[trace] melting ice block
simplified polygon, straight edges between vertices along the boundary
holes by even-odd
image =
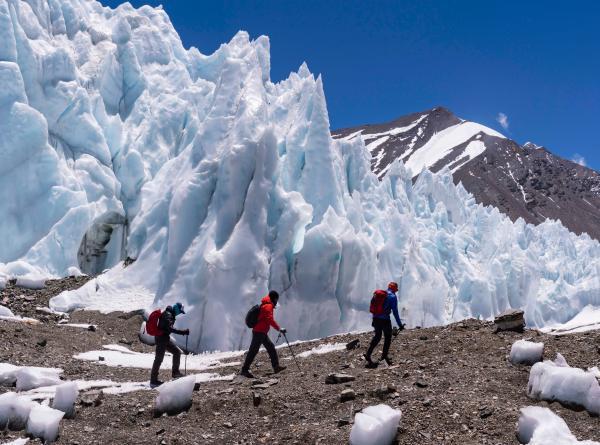
[[[29,416],[26,429],[27,433],[33,436],[33,437],[42,439],[45,443],[49,443],[53,442],[57,439],[59,431],[59,425],[65,413],[47,406],[36,404],[31,410]]]
[[[531,369],[528,384],[528,396],[537,399],[551,401],[559,401],[564,404],[569,404],[583,407],[589,412],[596,415],[600,415],[600,386],[595,376],[594,372],[568,366],[563,357],[559,355],[558,360],[539,362],[533,365]]]
[[[10,430],[20,430],[25,428],[31,409],[37,404],[23,397],[18,396],[15,392],[0,394],[0,430],[8,427]]]
[[[521,408],[521,414],[518,423],[518,429],[517,433],[519,441],[524,444],[535,445],[546,445],[550,444],[571,445],[600,445],[600,442],[590,441],[578,441],[574,435],[572,434],[564,420],[547,408],[535,406]]]
[[[364,408],[361,412],[356,414],[350,436],[350,445],[387,445],[391,444],[396,435],[401,415],[401,411],[392,408],[384,404]]]
[[[64,412],[66,417],[69,418],[73,416],[75,412],[74,405],[79,393],[77,382],[67,382],[56,387],[55,394],[52,406],[55,409]]]
[[[159,395],[156,399],[155,406],[155,413],[158,414],[167,413],[171,415],[176,414],[189,408],[192,402],[192,394],[196,382],[196,378],[193,374],[179,379],[165,383],[158,388]]]
[[[25,367],[19,369],[15,372],[16,380],[16,387],[17,391],[25,391],[44,386],[52,386],[62,383],[58,375],[63,372],[61,369],[51,368]]]
[[[510,355],[510,361],[514,364],[521,364],[532,365],[542,360],[543,357],[544,343],[540,343],[523,340],[518,340],[512,344]]]

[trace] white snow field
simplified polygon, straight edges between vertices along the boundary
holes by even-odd
[[[401,417],[401,411],[392,408],[384,404],[374,406],[370,406],[355,415],[354,422],[350,436],[350,445],[390,445],[395,437]]]
[[[535,445],[600,445],[600,443],[595,441],[578,441],[574,435],[572,434],[564,420],[554,413],[549,408],[534,406],[530,406],[521,409],[521,414],[519,418],[517,435],[520,442],[524,444]]]
[[[597,370],[587,370],[570,367],[562,355],[558,354],[556,361],[545,361],[534,364],[530,371],[527,393],[530,398],[549,401],[558,401],[566,405],[570,404],[583,407],[593,415],[600,415],[600,386],[596,378]]]
[[[520,220],[514,223],[494,209],[481,206],[460,186],[454,186],[449,170],[434,175],[425,170],[413,185],[411,172],[400,163],[393,164],[381,183],[370,170],[370,156],[362,137],[334,142],[331,137],[322,79],[311,74],[305,64],[277,84],[270,79],[269,38],[262,36],[252,41],[244,31],[209,56],[194,48],[185,49],[163,9],[124,4],[113,10],[91,0],[54,0],[46,2],[0,1],[0,215],[0,235],[5,242],[0,253],[0,278],[23,277],[38,283],[49,277],[109,271],[77,290],[53,298],[51,308],[62,311],[83,308],[106,311],[161,307],[179,300],[186,305],[186,315],[178,318],[178,327],[191,329],[189,348],[196,351],[242,349],[250,336],[242,321],[247,309],[272,287],[282,294],[276,317],[296,340],[367,328],[370,293],[393,279],[400,283],[400,304],[407,326],[441,324],[469,317],[488,318],[510,307],[525,308],[528,325],[536,327],[565,323],[587,306],[600,307],[600,244],[586,236],[577,237],[552,220],[533,228]],[[419,170],[446,148],[436,144],[413,160],[409,168]],[[452,129],[451,139],[481,130],[465,124]],[[126,268],[122,261],[126,256],[137,260]],[[476,156],[476,146],[465,155]]]
[[[538,342],[534,342],[523,340],[517,340],[512,344],[509,358],[511,363],[516,364],[521,364],[532,365],[537,362],[542,361],[544,348],[544,343]]]

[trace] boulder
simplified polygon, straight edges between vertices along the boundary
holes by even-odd
[[[348,350],[352,350],[357,349],[360,344],[360,340],[358,339],[354,339],[346,344],[346,349]]]
[[[495,317],[494,323],[495,323],[496,332],[503,331],[513,331],[522,332],[525,326],[524,311],[519,309],[509,309]]]
[[[328,384],[336,384],[349,382],[355,380],[355,377],[351,375],[347,374],[337,373],[333,373],[326,376],[325,383]]]
[[[354,400],[356,396],[354,390],[350,389],[346,389],[341,392],[340,397],[340,402],[344,402]]]

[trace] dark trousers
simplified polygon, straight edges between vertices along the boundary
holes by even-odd
[[[166,351],[170,352],[173,356],[172,371],[173,374],[179,373],[180,360],[182,351],[172,342],[169,336],[155,337],[156,346],[155,357],[151,373],[151,381],[157,381],[161,364],[162,364]]]
[[[392,325],[391,320],[377,318],[373,318],[372,326],[374,327],[375,333],[366,354],[367,357],[370,358],[373,351],[380,341],[383,333],[384,337],[384,343],[383,347],[382,358],[387,358],[392,338]]]
[[[267,334],[255,332],[252,332],[252,338],[251,343],[244,362],[242,369],[242,371],[248,371],[259,350],[261,345],[263,345],[267,351],[269,355],[273,369],[275,369],[279,366],[279,362],[277,352],[274,345],[270,339]]]

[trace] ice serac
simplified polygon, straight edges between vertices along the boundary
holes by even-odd
[[[91,0],[52,0],[48,2],[0,1],[0,114],[0,235],[4,243],[0,256],[0,282],[16,276],[59,276],[83,271],[92,274],[111,269],[76,291],[65,292],[51,301],[53,309],[93,308],[104,311],[146,308],[183,301],[187,315],[177,318],[181,328],[191,328],[189,347],[196,350],[243,348],[249,337],[242,320],[246,310],[271,288],[282,294],[276,317],[294,338],[306,338],[369,327],[368,304],[371,291],[394,279],[399,282],[402,316],[409,326],[441,324],[470,316],[488,318],[508,308],[524,308],[530,327],[566,322],[585,307],[599,307],[600,265],[590,259],[599,257],[600,245],[586,236],[576,237],[558,223],[549,221],[534,228],[519,220],[514,223],[494,209],[480,206],[464,188],[454,185],[448,168],[434,174],[425,170],[413,185],[412,175],[401,162],[391,163],[381,183],[370,170],[369,153],[361,138],[332,140],[322,78],[313,76],[305,63],[281,82],[270,81],[269,38],[252,39],[242,31],[209,56],[194,48],[186,51],[163,9],[146,6],[135,10],[128,2],[113,10]],[[481,128],[456,122],[452,135],[470,137]],[[431,153],[443,153],[444,147],[434,146]],[[464,152],[477,153],[477,146],[468,146]],[[431,164],[426,156],[417,168]]]

